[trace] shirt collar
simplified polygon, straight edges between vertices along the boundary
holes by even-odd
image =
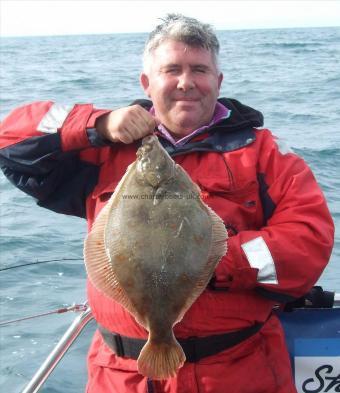
[[[215,107],[214,112],[212,119],[209,124],[203,126],[193,131],[189,134],[177,140],[173,138],[173,137],[169,132],[164,125],[160,124],[158,127],[158,131],[162,134],[162,136],[170,142],[175,146],[182,146],[195,136],[202,133],[212,126],[216,124],[225,119],[229,118],[231,114],[231,110],[229,109],[219,102],[217,102]],[[150,109],[150,113],[154,115],[155,111],[153,105]]]

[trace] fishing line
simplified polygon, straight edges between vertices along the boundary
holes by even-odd
[[[1,268],[0,267],[0,271],[3,271],[17,268],[22,267],[28,266],[41,264],[53,262],[70,261],[79,261],[84,259],[82,258],[63,258],[59,259],[55,259],[32,262],[18,265],[17,265]]]
[[[58,314],[65,313],[71,311],[86,311],[88,307],[86,302],[83,304],[75,304],[71,306],[67,307],[65,307],[50,311],[42,313],[29,316],[26,316],[21,318],[0,322],[0,327],[8,325],[14,323],[33,319],[37,318],[54,314]]]

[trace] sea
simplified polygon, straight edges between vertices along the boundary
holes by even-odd
[[[327,290],[340,292],[340,43],[340,27],[330,28],[313,28],[221,31],[217,32],[221,45],[220,66],[224,75],[221,96],[234,98],[263,112],[266,127],[283,140],[309,164],[326,196],[337,229],[334,249],[329,264],[317,283]],[[147,34],[127,34],[1,38],[0,119],[4,118],[14,108],[35,101],[51,100],[65,104],[94,103],[96,107],[114,109],[128,105],[136,98],[145,98],[138,81],[141,68],[141,55]],[[6,321],[53,311],[86,301],[85,281],[86,275],[82,258],[83,241],[86,233],[86,224],[84,220],[54,213],[38,207],[33,199],[16,189],[0,174],[1,198],[0,245],[1,249],[0,286],[1,290],[0,309],[0,323]],[[38,317],[0,327],[0,391],[8,393],[21,391],[77,315],[74,311]],[[91,321],[44,385],[41,391],[45,393],[73,393],[83,391],[86,383],[86,354],[95,326]],[[308,270],[308,259],[305,263]]]

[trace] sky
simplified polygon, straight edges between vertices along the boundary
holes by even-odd
[[[265,28],[300,27],[340,26],[340,0],[210,0],[117,0],[0,0],[0,33],[1,37],[12,36],[56,35],[146,32],[151,31],[161,17],[170,12],[179,12],[211,24],[218,30]]]

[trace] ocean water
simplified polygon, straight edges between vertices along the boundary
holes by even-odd
[[[221,96],[233,97],[262,111],[265,117],[265,125],[285,141],[308,162],[325,194],[337,228],[335,247],[329,264],[318,283],[328,290],[340,291],[340,170],[340,28],[317,28],[313,29],[286,29],[218,32],[222,48],[220,65],[224,75]],[[1,38],[0,118],[2,119],[14,108],[32,101],[51,100],[63,103],[93,103],[100,108],[117,108],[128,104],[136,98],[144,98],[139,83],[139,73],[141,69],[141,53],[146,37],[145,33],[144,34],[19,38]],[[38,261],[59,260],[54,262],[0,271],[0,322],[52,310],[85,301],[85,272],[82,260],[82,249],[86,228],[85,220],[56,214],[38,207],[32,199],[14,188],[1,173],[1,219],[0,226],[1,268]],[[18,392],[22,389],[75,317],[74,312],[48,316],[0,327],[0,385],[3,392]],[[42,392],[81,392],[86,381],[85,354],[95,327],[91,323],[43,387]]]

